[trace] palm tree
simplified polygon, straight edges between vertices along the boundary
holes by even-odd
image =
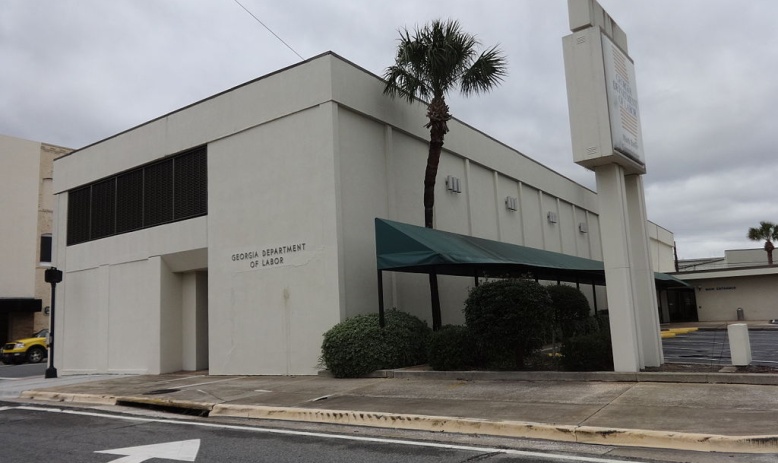
[[[488,91],[501,82],[506,73],[507,63],[501,51],[495,46],[478,54],[477,49],[480,44],[475,37],[462,31],[458,21],[450,20],[435,20],[421,28],[417,28],[412,35],[407,28],[400,31],[400,38],[394,65],[387,68],[384,77],[386,81],[384,93],[392,97],[402,97],[410,102],[429,99],[427,114],[428,123],[424,126],[430,130],[430,140],[424,180],[424,193],[425,227],[433,229],[434,187],[445,134],[449,131],[447,122],[452,118],[444,97],[451,90],[458,87],[463,95],[467,96]],[[441,325],[436,273],[430,273],[430,282],[433,310],[433,329],[438,329]]]
[[[766,251],[768,259],[768,265],[773,265],[772,253],[775,248],[771,240],[778,240],[778,226],[770,222],[766,222],[762,221],[757,229],[756,227],[749,228],[747,236],[750,240],[757,241],[765,240],[764,249]]]

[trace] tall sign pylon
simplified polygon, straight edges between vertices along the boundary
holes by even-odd
[[[628,53],[626,34],[595,0],[568,0],[568,6],[571,34],[563,38],[564,57],[574,162],[595,172],[600,210],[599,214],[615,371],[635,372],[647,366],[660,366],[663,362],[654,276],[650,260],[645,199],[642,176],[646,172],[634,64]]]

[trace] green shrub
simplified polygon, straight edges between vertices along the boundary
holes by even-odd
[[[597,327],[599,331],[605,331],[610,334],[609,312],[606,310],[601,310],[595,314],[592,318],[594,323]]]
[[[385,313],[385,328],[380,328],[378,314],[357,315],[334,326],[323,335],[321,363],[337,378],[363,376],[375,370],[397,368],[426,363],[426,346],[430,331],[425,322],[409,314],[393,309]]]
[[[613,371],[613,356],[609,331],[604,330],[598,332],[580,336],[571,337],[563,342],[561,350],[562,357],[561,362],[562,367],[569,371]]]
[[[546,289],[535,281],[520,279],[508,279],[484,283],[472,289],[466,301],[464,310],[467,327],[486,357],[488,367],[495,369],[520,369],[524,367],[524,357],[542,346],[544,334],[551,328],[553,321],[553,312],[551,300]]]
[[[459,325],[445,325],[440,330],[433,332],[430,336],[428,346],[428,361],[432,369],[437,370],[463,370],[473,368],[479,364],[476,345],[467,327]]]
[[[566,339],[574,336],[591,333],[591,326],[588,322],[590,309],[588,301],[583,293],[575,287],[564,285],[546,286],[546,288],[553,302],[555,323],[562,335],[562,339]]]

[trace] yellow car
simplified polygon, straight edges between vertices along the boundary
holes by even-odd
[[[48,356],[48,339],[49,329],[44,329],[32,335],[30,338],[21,339],[5,344],[0,351],[0,358],[4,364],[9,364],[14,363],[18,364],[26,362],[38,363]]]

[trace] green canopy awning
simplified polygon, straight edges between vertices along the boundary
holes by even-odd
[[[379,270],[418,273],[432,273],[462,276],[516,276],[526,274],[541,280],[577,282],[599,284],[605,283],[603,262],[595,260],[549,251],[427,228],[383,219],[375,218],[375,227],[377,266]],[[684,282],[667,274],[655,273],[658,282],[675,286],[688,286]]]

